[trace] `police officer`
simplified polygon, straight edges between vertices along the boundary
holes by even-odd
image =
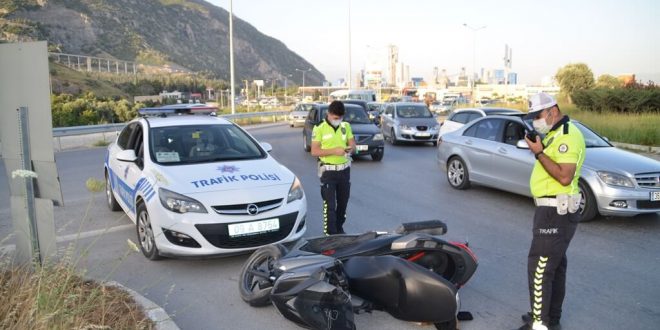
[[[346,210],[350,193],[350,155],[355,149],[355,142],[350,124],[342,121],[345,113],[344,103],[338,101],[332,101],[329,106],[325,120],[321,123],[314,127],[312,134],[311,154],[319,158],[318,169],[321,185],[321,194],[323,201],[323,230],[325,235],[341,234],[345,233],[343,227],[346,217]]]
[[[534,129],[545,137],[525,138],[536,160],[530,179],[530,186],[536,207],[533,223],[533,237],[528,256],[528,280],[531,308],[532,312],[522,316],[526,324],[519,329],[559,329],[559,323],[565,291],[565,285],[567,262],[566,251],[575,232],[579,218],[578,210],[580,201],[578,183],[580,172],[585,156],[585,143],[581,132],[570,121],[569,117],[562,114],[555,99],[546,93],[540,93],[529,97],[529,111],[524,119],[534,119],[533,124]]]

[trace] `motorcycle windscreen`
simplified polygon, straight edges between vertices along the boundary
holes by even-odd
[[[371,256],[367,257],[358,256],[350,258],[344,262],[344,269],[348,279],[351,293],[364,299],[385,310],[395,318],[408,321],[427,322],[436,323],[450,321],[456,317],[457,309],[456,290],[454,286],[441,276],[421,266],[407,260],[392,256]]]

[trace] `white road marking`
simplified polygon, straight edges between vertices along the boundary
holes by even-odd
[[[59,243],[73,241],[77,239],[83,239],[98,236],[105,234],[136,228],[134,224],[127,224],[108,228],[95,230],[73,234],[56,237],[56,242]],[[13,252],[16,248],[14,244],[9,244],[11,245],[0,246],[0,255],[8,253]]]

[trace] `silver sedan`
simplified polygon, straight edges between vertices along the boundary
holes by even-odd
[[[467,189],[472,182],[523,195],[530,196],[529,180],[535,160],[524,140],[524,129],[520,118],[508,116],[490,116],[476,120],[453,132],[447,133],[439,138],[437,158],[441,167],[446,174],[449,184],[456,189]],[[638,214],[660,212],[660,162],[655,160],[613,147],[609,142],[579,122],[573,121],[583,134],[587,149],[585,161],[582,168],[579,184],[582,201],[580,208],[581,221],[593,220],[597,214],[608,216],[633,216]]]

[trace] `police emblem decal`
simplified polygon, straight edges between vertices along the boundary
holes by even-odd
[[[568,150],[568,146],[566,144],[562,144],[558,147],[558,151],[561,153],[566,153]]]

